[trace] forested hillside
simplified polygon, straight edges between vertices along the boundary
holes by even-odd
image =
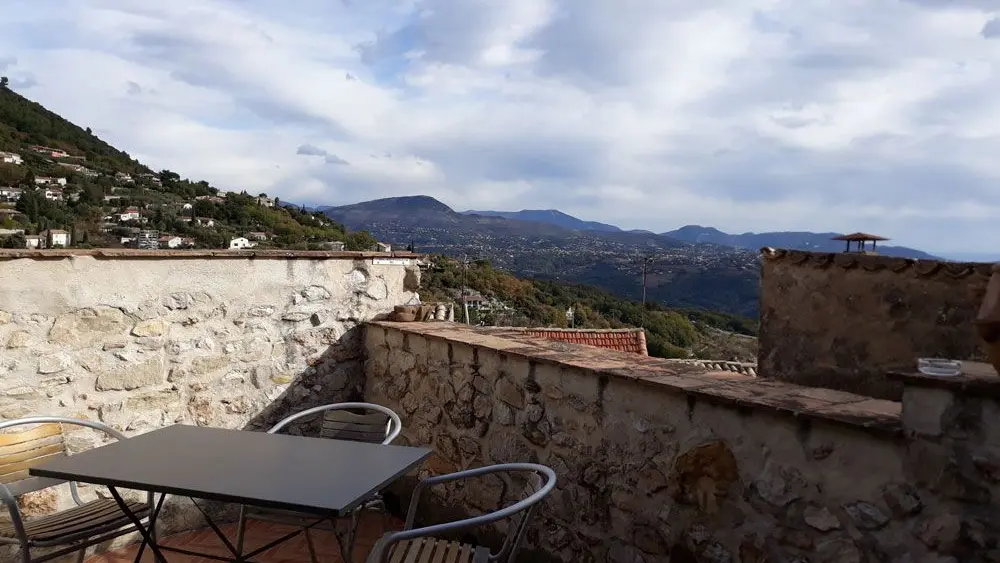
[[[421,295],[424,302],[443,301],[461,303],[462,288],[466,288],[466,295],[478,294],[487,300],[483,307],[473,309],[470,315],[472,323],[505,326],[571,326],[566,311],[573,309],[572,327],[581,328],[620,328],[632,326],[645,328],[649,354],[660,357],[696,357],[721,360],[755,361],[757,323],[744,317],[696,310],[670,309],[654,304],[642,305],[594,287],[554,281],[524,280],[495,268],[486,260],[471,262],[465,267],[462,262],[442,256],[432,258],[433,266],[423,275]]]

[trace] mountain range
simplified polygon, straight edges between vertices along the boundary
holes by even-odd
[[[675,230],[662,233],[659,235],[690,243],[712,243],[737,248],[756,250],[764,247],[768,247],[825,252],[839,252],[845,249],[845,243],[831,239],[841,233],[826,232],[822,233],[791,231],[731,234],[715,228],[696,225],[687,225]],[[515,212],[493,211],[466,211],[462,214],[499,217],[523,221],[531,221],[550,224],[570,229],[605,232],[623,232],[621,228],[610,224],[582,220],[557,210],[523,210]],[[930,254],[913,248],[891,245],[877,246],[879,254],[918,259],[937,259]]]
[[[756,251],[739,250],[715,244],[694,244],[649,232],[583,230],[564,227],[552,223],[457,212],[427,195],[383,199],[338,207],[320,208],[326,215],[349,228],[365,228],[379,239],[398,245],[413,245],[413,250],[475,260],[484,259],[519,276],[592,285],[603,288],[623,297],[639,300],[643,297],[642,276],[644,258],[648,258],[646,292],[647,299],[670,306],[722,311],[755,318],[757,314],[758,261]]]
[[[623,229],[609,224],[582,220],[557,210],[473,211],[458,212],[430,196],[407,196],[370,201],[344,206],[318,208],[328,216],[350,229],[364,228],[380,239],[399,245],[412,245],[414,250],[476,260],[485,259],[520,276],[590,284],[636,300],[643,297],[643,263],[646,259],[646,298],[671,307],[693,307],[755,317],[758,312],[758,250],[765,246],[827,252],[843,252],[843,242],[830,240],[837,233],[779,232],[729,234],[714,228],[691,225],[663,233]],[[879,253],[925,260],[934,256],[912,248],[879,245]]]
[[[515,212],[495,211],[465,211],[461,214],[495,217],[525,221],[529,221],[549,224],[575,230],[610,232],[619,232],[623,230],[613,225],[592,221],[585,221],[554,209],[548,210],[523,210]]]

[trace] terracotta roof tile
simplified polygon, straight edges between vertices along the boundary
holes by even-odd
[[[602,348],[643,355],[648,355],[646,344],[645,334],[642,329],[575,329],[506,327],[498,330],[513,332],[532,337],[598,347]]]

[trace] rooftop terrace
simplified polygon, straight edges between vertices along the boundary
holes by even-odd
[[[403,418],[400,444],[429,446],[435,452],[420,471],[397,481],[385,492],[392,513],[400,517],[417,478],[501,462],[532,461],[554,468],[558,487],[537,512],[519,561],[845,561],[1000,560],[1000,526],[995,519],[1000,495],[1000,411],[997,377],[981,370],[947,382],[911,374],[916,356],[945,355],[969,361],[980,358],[971,322],[976,305],[968,286],[985,281],[989,268],[920,263],[879,257],[766,251],[763,262],[760,363],[755,370],[722,362],[670,360],[531,336],[521,331],[486,330],[448,323],[396,323],[379,320],[417,293],[420,274],[412,257],[337,253],[268,255],[265,261],[253,253],[178,257],[168,253],[6,253],[0,281],[0,419],[42,413],[94,418],[132,435],[173,423],[261,430],[291,413],[325,403],[361,399],[387,406]],[[428,522],[492,510],[514,494],[501,482],[487,479],[478,486],[450,486],[429,501]],[[175,501],[163,522],[164,534],[182,533],[202,525],[186,504]],[[24,511],[37,515],[67,505],[68,494],[26,497]],[[87,432],[72,435],[69,448],[75,452],[101,443]],[[490,545],[500,527],[476,530],[476,540]],[[274,560],[299,559],[295,551],[271,555]],[[314,434],[316,426],[302,425],[292,432]],[[274,531],[257,527],[256,542]],[[174,541],[201,541],[197,532]]]

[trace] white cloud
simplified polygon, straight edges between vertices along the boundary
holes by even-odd
[[[157,168],[168,168],[231,190],[265,191],[295,202],[337,204],[377,197],[425,193],[458,208],[558,208],[585,218],[660,231],[691,223],[710,224],[727,231],[802,230],[873,231],[928,250],[990,250],[1000,203],[1000,97],[1000,7],[990,0],[907,0],[890,4],[876,0],[726,0],[705,4],[668,0],[507,0],[371,0],[363,2],[298,1],[292,10],[264,0],[184,0],[155,4],[110,0],[20,1],[0,25],[0,66],[15,88]]]

